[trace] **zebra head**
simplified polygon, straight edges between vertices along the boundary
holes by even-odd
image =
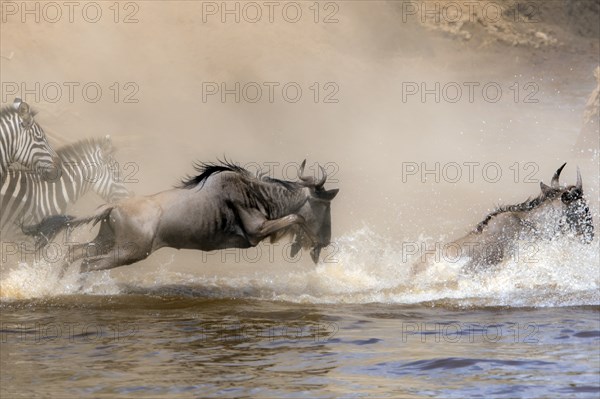
[[[120,166],[114,157],[115,148],[109,135],[107,135],[96,147],[94,153],[95,162],[98,167],[96,174],[98,178],[93,180],[92,189],[105,200],[110,203],[117,202],[128,197],[132,194],[121,181],[120,174]]]
[[[32,168],[44,180],[52,180],[58,178],[60,171],[60,160],[53,148],[49,144],[47,138],[42,128],[34,119],[35,113],[28,104],[16,98],[13,105],[16,112],[6,118],[4,128],[8,128],[11,132],[2,131],[3,135],[13,133],[14,142],[11,162],[17,162],[26,167]]]

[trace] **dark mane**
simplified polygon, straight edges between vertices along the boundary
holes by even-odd
[[[277,179],[266,176],[262,177],[256,177],[246,169],[234,163],[227,160],[223,161],[219,160],[215,163],[199,162],[194,164],[194,168],[199,174],[196,176],[188,176],[183,179],[177,187],[189,189],[205,182],[212,175],[227,171],[237,173],[248,180],[252,180],[256,182],[261,182],[279,185],[290,191],[295,191],[303,187],[300,183],[291,181]]]
[[[227,171],[238,173],[245,177],[249,177],[252,175],[247,170],[240,166],[226,160],[224,161],[219,161],[216,163],[211,163],[199,162],[194,164],[195,169],[199,174],[196,176],[188,176],[182,180],[178,187],[189,189],[195,187],[199,184],[203,184],[209,177],[215,174]]]
[[[523,202],[518,204],[505,206],[498,206],[496,209],[486,216],[486,218],[477,225],[475,229],[476,232],[482,232],[485,227],[487,226],[491,219],[499,214],[507,212],[517,212],[530,211],[534,209],[540,205],[548,199],[552,199],[556,197],[560,190],[556,190],[549,194],[542,193],[537,197],[532,199],[530,198]]]

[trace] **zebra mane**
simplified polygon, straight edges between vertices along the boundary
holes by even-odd
[[[18,110],[15,106],[11,104],[0,108],[0,119],[6,118],[16,114],[18,114]],[[30,113],[33,118],[39,112],[30,107]]]
[[[96,148],[100,148],[104,150],[107,142],[105,138],[86,138],[73,143],[68,144],[61,147],[56,150],[57,154],[64,160],[69,160],[71,156],[75,157],[78,161],[81,154],[89,152],[95,150]],[[111,144],[110,148],[109,153],[115,152],[113,147]]]
[[[8,118],[16,114],[18,114],[18,110],[12,105],[8,105],[1,108],[0,109],[0,119]]]
[[[102,148],[105,155],[111,154],[116,150],[112,146],[108,152],[103,147],[106,142],[101,138],[86,138],[73,143],[65,145],[57,149],[56,152],[62,161],[71,161],[80,162],[83,155],[92,153],[98,148]],[[16,172],[31,171],[31,169],[18,164],[14,164],[10,166],[10,171]]]
[[[476,232],[482,232],[483,230],[488,224],[492,218],[500,214],[507,212],[519,212],[530,211],[538,207],[547,200],[556,198],[556,197],[561,190],[554,189],[548,193],[542,193],[533,199],[529,198],[524,202],[513,205],[499,206],[493,211],[486,216],[485,219],[478,224],[475,229]]]

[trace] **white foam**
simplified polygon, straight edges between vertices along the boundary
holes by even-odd
[[[82,294],[111,295],[119,294],[120,290],[108,272],[101,272],[89,274],[84,278],[73,268],[68,269],[64,276],[60,277],[60,269],[55,263],[42,261],[31,264],[19,262],[18,267],[4,272],[0,281],[0,301],[52,297],[63,295]]]
[[[410,271],[410,262],[402,263],[402,252],[389,240],[375,234],[367,227],[338,239],[339,252],[335,263],[320,264],[308,271],[294,272],[275,276],[259,272],[251,276],[227,277],[190,275],[163,270],[154,275],[154,285],[145,287],[160,294],[160,286],[180,287],[179,293],[204,296],[266,299],[305,303],[368,303],[377,302],[403,304],[410,304],[426,302],[447,301],[464,306],[557,306],[600,305],[600,279],[598,271],[599,259],[597,239],[591,245],[565,240],[540,243],[534,256],[530,254],[524,259],[508,259],[492,271],[470,275],[461,273],[462,262],[437,262],[415,278]]]
[[[600,305],[600,285],[598,239],[588,245],[565,239],[549,242],[540,242],[534,255],[519,259],[508,259],[492,271],[470,275],[461,273],[462,263],[439,261],[415,277],[410,271],[411,262],[404,261],[400,245],[364,227],[337,240],[336,244],[339,249],[335,256],[335,262],[320,264],[311,269],[275,275],[266,271],[256,271],[252,274],[233,277],[224,277],[216,275],[201,276],[175,272],[173,258],[156,273],[133,276],[128,284],[120,285],[106,272],[91,273],[82,278],[72,269],[61,280],[55,264],[21,264],[17,268],[6,273],[0,284],[2,299],[21,299],[76,294],[114,295],[132,292],[150,292],[160,295],[183,295],[264,299],[306,303],[366,303],[377,302],[403,304],[446,301],[466,306],[549,306]]]

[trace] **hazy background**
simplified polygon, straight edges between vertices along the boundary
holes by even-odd
[[[493,24],[490,16],[464,14],[462,23],[439,22],[408,13],[405,2],[342,1],[319,4],[319,23],[314,22],[313,2],[298,2],[303,13],[297,24],[286,21],[277,7],[269,23],[266,6],[261,1],[262,19],[254,23],[228,16],[202,14],[208,2],[146,1],[120,4],[119,24],[114,22],[113,2],[99,2],[103,17],[96,23],[85,22],[80,7],[74,10],[74,22],[69,22],[66,7],[60,20],[53,23],[27,15],[7,15],[6,2],[2,2],[1,57],[2,104],[10,103],[15,95],[6,93],[7,83],[26,84],[28,88],[53,82],[64,87],[61,97],[53,103],[26,93],[17,94],[40,111],[37,118],[56,146],[87,137],[111,135],[120,149],[116,156],[122,164],[135,163],[122,173],[138,181],[127,185],[140,196],[170,188],[192,170],[192,162],[226,157],[243,165],[298,162],[329,164],[331,187],[341,188],[332,206],[334,240],[367,226],[373,233],[398,243],[427,237],[452,239],[464,234],[498,204],[516,203],[538,194],[540,180],[547,182],[562,162],[568,162],[561,181],[574,184],[576,165],[582,168],[584,188],[598,219],[598,144],[572,150],[582,126],[582,114],[588,97],[597,84],[591,72],[599,64],[598,2],[536,2],[535,21],[511,20],[511,15]],[[239,264],[199,261],[199,252],[164,249],[143,262],[146,271],[168,264],[170,269],[212,273],[284,269],[290,267],[261,260],[258,265]],[[231,94],[223,104],[218,94],[203,101],[203,82],[226,83],[228,87],[249,82],[279,82],[272,104],[265,85],[261,101],[235,103]],[[428,95],[423,103],[418,94],[403,99],[403,87],[411,83],[432,87],[454,82],[463,88],[462,97],[454,103]],[[425,181],[420,174],[402,177],[407,161],[431,169],[456,161],[463,175],[454,182],[429,175]],[[297,82],[304,92],[297,103],[285,102],[280,89],[288,82]],[[503,89],[499,102],[485,102],[480,88],[491,81]],[[85,101],[80,87],[94,81],[103,89],[99,102]],[[70,212],[85,213],[102,202],[92,194]],[[324,103],[327,82],[337,85],[336,103]],[[483,165],[496,162],[503,174],[495,183],[495,168],[482,175]],[[64,82],[80,82],[70,103]],[[464,82],[479,82],[471,103]],[[471,182],[463,162],[478,162]],[[127,83],[135,83],[137,104],[123,101],[133,90]],[[320,99],[316,104],[310,86],[319,82]],[[494,3],[509,11],[516,2],[502,1]],[[143,269],[138,265],[116,270],[116,274]],[[111,87],[116,81],[121,89],[116,103]],[[332,12],[337,23],[324,23],[324,18]],[[275,171],[275,177],[284,177],[281,165]],[[524,102],[531,91],[536,103]],[[122,23],[128,14],[138,22]],[[312,267],[307,259],[302,259],[303,267]],[[447,169],[451,180],[456,169]]]

